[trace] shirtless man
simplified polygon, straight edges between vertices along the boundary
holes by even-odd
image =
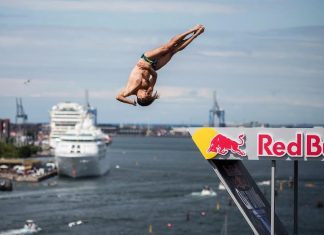
[[[134,105],[138,104],[142,106],[147,106],[151,104],[154,100],[159,98],[159,94],[155,91],[153,95],[153,90],[156,83],[157,77],[157,71],[165,65],[170,61],[173,55],[182,50],[188,45],[199,35],[204,32],[204,25],[198,25],[193,28],[181,34],[174,37],[166,44],[158,48],[145,52],[135,66],[131,72],[126,86],[117,96],[116,99],[124,103]],[[135,95],[137,98],[137,102],[135,99],[131,101],[128,97],[132,95]]]

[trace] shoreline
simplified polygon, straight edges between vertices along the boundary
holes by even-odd
[[[53,171],[40,175],[20,175],[16,173],[0,173],[0,178],[6,179],[18,182],[39,182],[49,178],[53,177],[57,175],[57,170],[53,170]]]

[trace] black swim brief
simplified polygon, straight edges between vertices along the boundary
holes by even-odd
[[[156,68],[158,60],[157,59],[153,59],[153,60],[145,56],[144,52],[141,57],[143,59],[151,65],[154,70],[156,70],[157,66]]]

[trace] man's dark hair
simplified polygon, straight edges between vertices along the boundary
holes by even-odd
[[[149,97],[151,98],[140,99],[142,98],[137,98],[137,103],[141,106],[148,106],[153,103],[155,99],[154,97]]]
[[[155,100],[159,98],[159,96],[156,91],[155,94],[152,96],[148,97],[141,99],[143,98],[138,98],[137,96],[137,103],[141,106],[148,106],[154,102],[154,100]]]

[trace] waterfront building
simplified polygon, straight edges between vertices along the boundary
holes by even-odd
[[[10,136],[10,120],[8,119],[0,119],[0,140],[5,141],[7,141]]]

